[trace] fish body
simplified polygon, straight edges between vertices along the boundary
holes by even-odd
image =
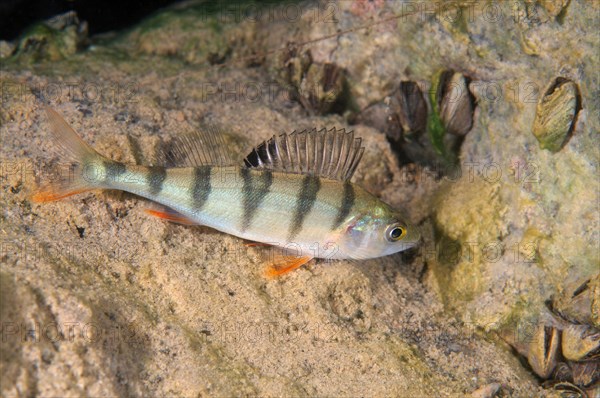
[[[415,246],[419,238],[418,232],[401,218],[391,207],[349,180],[362,152],[362,148],[352,148],[348,137],[338,134],[327,143],[328,135],[303,136],[301,145],[296,141],[267,141],[256,148],[242,166],[195,163],[192,167],[172,167],[128,165],[104,157],[85,144],[57,113],[46,108],[54,136],[65,155],[78,164],[75,180],[46,188],[34,196],[34,200],[41,202],[57,199],[89,189],[114,189],[129,192],[162,204],[191,224],[201,224],[249,240],[282,247],[305,262],[313,258],[346,259],[362,259],[383,256]],[[193,145],[183,148],[180,152],[192,152],[199,149]],[[344,158],[344,165],[331,161],[337,157]]]

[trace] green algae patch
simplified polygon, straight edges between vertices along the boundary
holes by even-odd
[[[430,138],[435,151],[445,159],[448,160],[448,154],[444,142],[444,138],[446,131],[439,115],[440,112],[437,95],[439,89],[438,85],[442,71],[434,76],[431,89],[429,92],[429,96],[431,107],[431,111],[428,116],[427,121],[427,125]]]

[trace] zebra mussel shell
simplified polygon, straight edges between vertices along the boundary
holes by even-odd
[[[549,86],[537,104],[536,113],[532,132],[538,141],[541,148],[556,153],[566,144],[574,126],[577,114],[580,108],[580,97],[579,90],[576,84],[565,78],[557,77]]]
[[[425,131],[427,122],[427,105],[422,92],[417,83],[412,81],[402,81],[397,89],[390,98],[390,121],[394,123],[401,132],[402,136],[414,136]]]
[[[469,89],[469,79],[462,74],[451,70],[441,72],[436,94],[437,108],[439,111],[439,116],[445,128],[447,133],[458,136],[465,136],[471,129],[473,125],[473,116],[475,108],[475,98]]]

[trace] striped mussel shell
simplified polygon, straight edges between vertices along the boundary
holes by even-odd
[[[550,84],[538,102],[532,132],[538,141],[541,148],[556,153],[566,144],[573,130],[577,114],[580,108],[580,93],[577,85],[569,79],[558,77]]]

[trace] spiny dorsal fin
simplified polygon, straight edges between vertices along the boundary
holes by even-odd
[[[324,128],[320,130],[313,129],[274,136],[255,147],[252,151],[244,160],[245,167],[261,168],[290,173],[315,175],[326,178],[344,181],[351,178],[359,163],[365,149],[361,145],[362,139],[354,137],[354,131],[347,132],[343,129],[333,129],[328,130]]]
[[[168,167],[194,167],[206,165],[216,165],[220,166],[233,165],[234,163],[226,150],[227,146],[222,132],[218,129],[214,127],[206,127],[197,131],[174,137],[166,148],[164,155]]]

